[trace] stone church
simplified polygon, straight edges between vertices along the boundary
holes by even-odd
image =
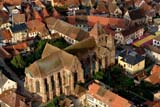
[[[41,59],[38,60],[25,69],[26,78],[25,79],[25,84],[26,90],[27,88],[29,92],[38,94],[42,99],[42,102],[46,102],[49,100],[53,99],[54,95],[58,96],[62,94],[69,95],[73,94],[74,90],[75,84],[79,82],[84,82],[84,72],[82,68],[81,64],[77,57],[55,47],[51,45],[47,44],[46,45],[42,54]]]
[[[77,56],[79,59],[81,63],[84,70],[84,76],[85,80],[92,78],[93,74],[101,70],[105,71],[106,69],[107,68],[112,65],[115,64],[115,48],[114,39],[111,34],[107,34],[103,28],[101,24],[98,23],[94,25],[94,26],[89,33],[90,33],[90,37],[89,38],[79,42],[79,43],[74,44],[66,48],[65,51],[66,51],[72,54]]]

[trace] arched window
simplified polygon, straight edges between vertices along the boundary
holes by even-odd
[[[47,79],[43,80],[45,81],[45,85],[46,91],[47,93],[49,89],[48,86]]]
[[[36,92],[38,92],[39,94],[40,90],[40,85],[39,81],[36,81]]]
[[[52,88],[53,91],[55,87],[54,80],[54,76],[52,74],[51,78]]]

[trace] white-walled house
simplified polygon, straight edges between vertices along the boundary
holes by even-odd
[[[146,54],[150,57],[151,57],[152,60],[156,61],[160,61],[160,48],[156,46],[150,45],[149,45],[145,47]]]
[[[159,48],[160,44],[160,36],[158,36],[154,38],[153,41],[153,46],[158,46]]]
[[[13,41],[15,43],[19,42],[20,41],[26,40],[27,39],[28,29],[27,25],[24,23],[20,24],[17,24],[9,27],[9,29],[12,35]]]
[[[114,93],[108,89],[105,88],[105,86],[101,86],[101,85],[96,83],[92,83],[88,86],[88,90],[86,94],[85,93],[85,98],[83,98],[84,102],[83,104],[82,102],[83,106],[84,107],[133,107],[133,104],[131,102],[124,98]],[[120,102],[117,102],[118,101]]]
[[[57,33],[67,41],[68,43],[73,44],[74,44],[89,37],[89,33],[85,31],[70,24],[61,20],[53,18],[54,17],[48,17],[50,18],[46,18],[45,21],[49,30],[51,34],[53,34]]]
[[[115,33],[115,41],[116,39],[118,43],[123,44],[130,44],[131,43],[136,39],[140,38],[142,35],[143,37],[144,29],[143,27],[139,27],[135,26],[137,27],[132,27],[128,29],[121,32],[119,32]]]
[[[13,41],[11,33],[8,29],[2,29],[4,30],[0,30],[0,46],[6,46],[7,43],[12,43],[13,42],[12,39]]]
[[[17,87],[17,83],[15,81],[11,80],[5,76],[1,71],[0,74],[0,94],[4,91],[14,88],[15,90]]]

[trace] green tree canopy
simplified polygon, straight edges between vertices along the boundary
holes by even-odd
[[[25,63],[21,55],[20,54],[18,55],[13,57],[12,61],[11,59],[11,64],[18,69],[18,68],[21,69],[25,68]]]
[[[95,73],[94,78],[95,79],[99,80],[103,80],[105,75],[106,74],[102,71],[99,71]]]

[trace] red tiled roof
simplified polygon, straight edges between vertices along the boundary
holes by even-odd
[[[93,83],[90,85],[89,86],[88,94],[89,94],[95,98],[101,101],[107,105],[111,106],[112,107],[131,107],[131,105],[128,100],[125,99],[112,92],[109,90],[108,90],[101,86],[95,83]]]

